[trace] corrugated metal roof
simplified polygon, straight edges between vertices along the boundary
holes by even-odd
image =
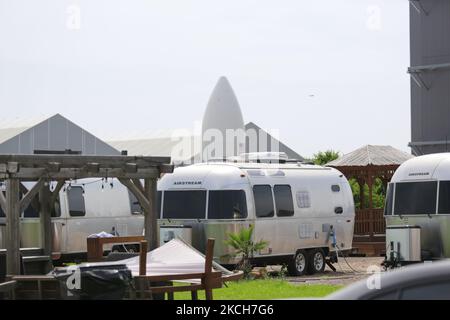
[[[171,156],[173,162],[183,161],[187,161],[200,153],[201,147],[200,136],[187,136],[185,137],[162,137],[142,139],[125,140],[107,141],[108,144],[119,150],[127,150],[128,155],[137,156],[139,155],[144,156]]]
[[[164,129],[166,130],[149,131],[144,133],[132,134],[132,137],[127,139],[112,139],[106,142],[118,150],[127,150],[129,155],[138,156],[136,155],[149,156],[171,156],[173,163],[190,161],[199,158],[202,146],[200,135],[193,134],[187,130],[174,130]],[[286,152],[292,158],[303,160],[301,156],[281,142],[277,140],[268,133],[255,124],[251,122],[245,125],[245,129],[255,129],[259,130],[269,138],[273,139],[279,142],[280,151]]]
[[[257,130],[260,134],[263,134],[267,136],[267,140],[273,139],[274,141],[278,142],[278,149],[280,150],[269,150],[272,151],[278,151],[285,152],[288,156],[288,157],[292,159],[296,159],[300,161],[304,161],[304,158],[295,151],[282,142],[271,135],[266,131],[254,123],[250,122],[245,125],[245,128],[248,132],[248,130],[253,129]],[[266,151],[267,150],[262,150],[262,152]]]
[[[26,118],[23,117],[7,118],[0,119],[0,144],[12,138],[37,124],[42,122],[46,120],[52,116],[46,115],[40,115],[38,116],[34,116]]]
[[[341,166],[360,166],[375,165],[379,166],[388,165],[400,165],[405,161],[413,157],[412,155],[388,145],[367,145],[360,148],[326,164],[328,166],[338,167]]]

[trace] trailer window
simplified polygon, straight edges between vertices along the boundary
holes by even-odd
[[[6,217],[5,213],[4,212],[1,207],[0,205],[0,218]],[[4,197],[6,197],[5,192],[0,190],[0,192],[2,192]]]
[[[60,199],[59,194],[58,194],[55,200],[55,202],[53,208],[51,210],[51,217],[61,217],[61,210]]]
[[[432,181],[430,182],[419,182],[397,183],[395,185],[395,195],[394,214],[399,215],[429,214],[436,214],[436,208],[437,182]]]
[[[244,190],[221,190],[219,191],[209,191],[208,210],[208,219],[241,219],[247,217],[247,213],[246,196]]]
[[[32,206],[33,205],[29,205],[24,211],[24,218],[36,218],[40,217],[39,211],[35,210]]]
[[[74,217],[85,216],[86,213],[84,196],[83,187],[79,186],[72,186],[67,191],[68,198],[69,212],[70,216]]]
[[[130,203],[131,214],[140,214],[142,213],[142,209],[138,200],[132,192],[128,190],[129,197]]]
[[[332,185],[331,188],[332,191],[335,192],[339,192],[340,190],[340,186],[338,185]]]
[[[391,215],[392,213],[393,202],[393,198],[394,184],[390,183],[388,184],[388,188],[386,196],[384,212],[384,215]]]
[[[257,217],[274,217],[274,209],[272,191],[270,185],[256,185],[253,187],[253,191],[255,202],[255,209]]]
[[[450,181],[440,181],[439,186],[439,200],[438,213],[445,214],[450,214]]]
[[[292,196],[291,187],[288,185],[275,185],[274,187],[275,205],[276,203],[277,216],[283,217],[284,216],[293,216],[294,214],[294,209]]]
[[[193,191],[164,191],[163,218],[170,219],[205,219],[206,201],[206,191],[200,190]]]
[[[23,217],[26,218],[39,218],[40,216],[39,211],[34,208],[30,203],[25,209],[23,212]],[[25,193],[21,193],[21,197],[22,199],[25,195]]]
[[[161,211],[162,195],[162,191],[157,191],[157,217],[159,218],[161,215]]]

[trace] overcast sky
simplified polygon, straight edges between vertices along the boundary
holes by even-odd
[[[345,153],[366,144],[388,144],[409,152],[407,144],[410,140],[410,79],[406,72],[409,62],[409,2],[405,0],[325,0],[319,1],[287,0],[159,1],[72,0],[0,0],[0,109],[3,117],[28,117],[32,115],[60,113],[99,137],[105,139],[141,136],[156,129],[193,128],[196,121],[201,121],[210,94],[218,78],[223,75],[229,79],[240,103],[245,122],[252,121],[265,129],[279,129],[281,140],[306,158],[317,151],[331,148]]]

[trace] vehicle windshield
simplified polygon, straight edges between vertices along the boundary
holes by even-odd
[[[421,182],[415,182],[395,183],[395,190],[394,213],[396,215],[436,214],[437,185],[437,181],[423,181]]]
[[[209,191],[208,210],[208,219],[242,219],[247,217],[247,213],[246,196],[243,190],[215,190]]]
[[[205,219],[206,203],[206,191],[202,190],[196,190],[194,191],[164,191],[163,210],[163,218],[168,219]]]

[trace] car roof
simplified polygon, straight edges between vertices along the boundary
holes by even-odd
[[[361,300],[370,299],[385,293],[398,290],[407,287],[428,283],[438,282],[444,280],[450,280],[450,260],[429,262],[411,265],[381,273],[380,282],[380,289],[368,289],[368,278],[361,280],[326,297],[326,299],[335,300]]]

